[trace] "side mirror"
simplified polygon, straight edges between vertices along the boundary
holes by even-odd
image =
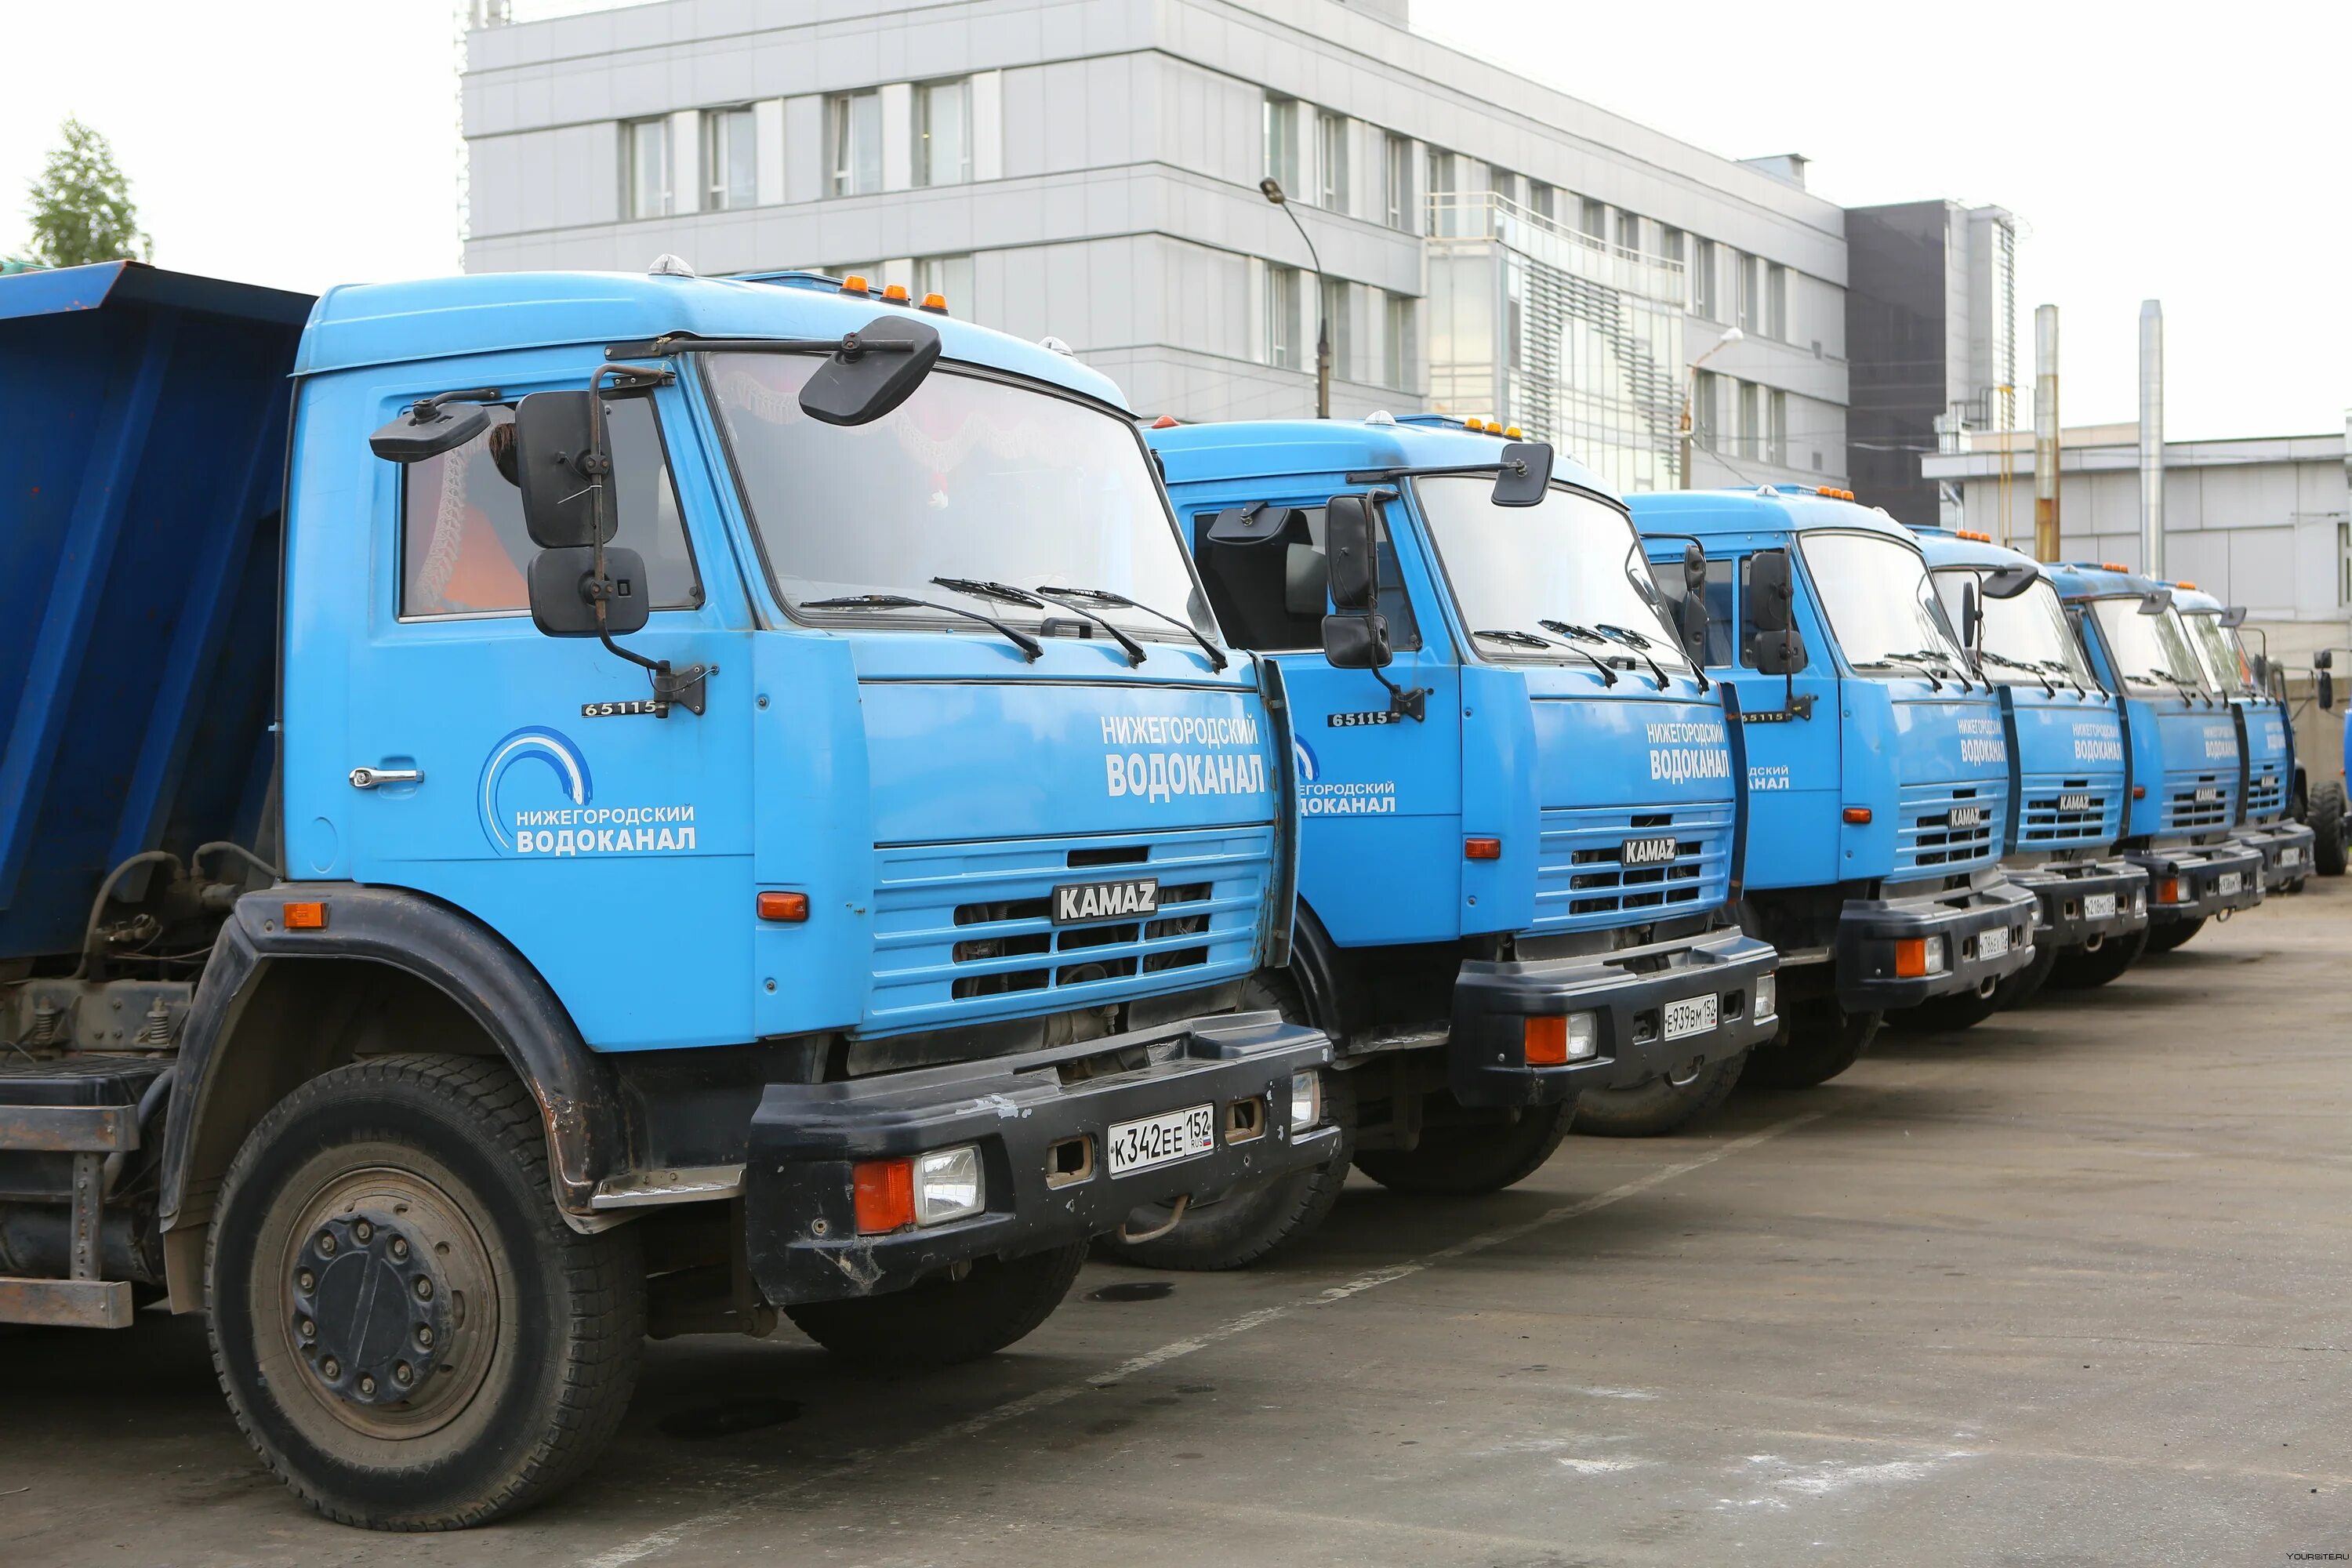
[[[566,549],[611,541],[617,525],[617,508],[597,504],[612,477],[613,466],[608,446],[600,444],[593,394],[586,391],[541,392],[525,396],[517,406],[514,426],[516,474],[527,531],[533,542],[544,549]]]
[[[1386,617],[1375,612],[1326,616],[1320,626],[1326,660],[1336,668],[1380,669],[1393,661]]]
[[[1679,609],[1679,630],[1687,659],[1696,667],[1704,664],[1707,614],[1706,603],[1706,561],[1703,547],[1696,542],[1686,542],[1682,563],[1684,595]]]
[[[1963,649],[1973,658],[1977,652],[1978,638],[1982,618],[1977,586],[1972,579],[1962,584],[1958,633]]]
[[[1334,611],[1341,615],[1369,613],[1376,607],[1379,588],[1377,554],[1373,542],[1370,503],[1362,494],[1333,495],[1327,503],[1325,514],[1325,551],[1328,565],[1330,599]]]
[[[425,460],[469,443],[489,426],[488,409],[476,403],[424,399],[373,433],[369,439],[372,451],[379,458],[403,466]]]
[[[2332,668],[2333,661],[2332,649],[2320,649],[2315,653],[2313,662],[2315,669],[2325,670]]]
[[[531,617],[539,632],[551,637],[598,637],[595,609],[597,584],[593,546],[583,545],[543,550],[532,560],[527,574]],[[636,551],[609,545],[604,552],[607,594],[605,632],[615,637],[641,630],[646,623],[650,607],[644,562]]]
[[[2029,566],[2010,566],[1997,569],[1986,575],[1983,584],[1984,597],[1998,600],[2008,600],[2021,594],[2042,576],[2036,568]]]
[[[2267,692],[2270,688],[2270,668],[2267,655],[2259,652],[2252,655],[2252,665],[2253,682],[2257,689]]]
[[[1792,624],[1793,584],[1789,553],[1784,548],[1757,552],[1749,557],[1748,618],[1760,633],[1777,634],[1790,629]]]
[[[800,394],[799,405],[811,418],[839,426],[858,426],[879,419],[897,409],[922,382],[941,356],[941,341],[935,327],[915,317],[894,313],[877,317],[858,331],[845,336],[840,348],[811,376]]]
[[[1804,669],[1809,664],[1809,655],[1801,634],[1792,628],[1783,628],[1768,637],[1759,636],[1755,641],[1754,653],[1757,668],[1760,674],[1790,676]]]
[[[2332,669],[2323,667],[2318,668],[2316,700],[2321,710],[2333,710],[2335,691]]]
[[[1548,492],[1554,462],[1554,448],[1546,442],[1510,442],[1502,448],[1501,464],[1490,498],[1493,505],[1507,507],[1529,507],[1540,504]]]
[[[2248,616],[2247,607],[2242,605],[2225,606],[2220,616],[2220,624],[2225,628],[2235,629],[2242,626]]]

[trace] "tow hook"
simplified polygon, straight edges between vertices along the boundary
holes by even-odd
[[[1139,1233],[1130,1232],[1123,1223],[1116,1235],[1117,1241],[1126,1245],[1135,1245],[1155,1240],[1171,1233],[1181,1222],[1190,1202],[1190,1194],[1181,1194],[1174,1200],[1169,1219],[1163,1224],[1148,1231]]]

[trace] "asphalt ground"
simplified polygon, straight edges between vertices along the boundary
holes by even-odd
[[[222,1405],[198,1321],[156,1317],[114,1336],[37,1331],[0,1340],[0,1564],[462,1563],[666,1568],[750,1562],[877,1564],[2276,1563],[2352,1551],[2351,1049],[2345,1012],[2352,881],[2269,902],[2097,992],[2062,994],[1956,1037],[1891,1036],[1834,1083],[1803,1093],[1743,1093],[1693,1135],[1637,1142],[1578,1138],[1518,1189],[1472,1202],[1399,1198],[1360,1178],[1312,1242],[1254,1270],[1184,1277],[1092,1263],[1066,1307],[1012,1352],[942,1374],[886,1379],[851,1373],[801,1339],[656,1343],[625,1432],[583,1484],[535,1515],[467,1535],[386,1538],[319,1521],[260,1468]]]

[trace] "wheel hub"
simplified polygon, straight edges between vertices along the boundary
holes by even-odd
[[[367,1406],[398,1405],[425,1385],[446,1357],[452,1342],[451,1293],[430,1246],[394,1217],[370,1208],[329,1216],[314,1226],[298,1251],[289,1282],[297,1344],[313,1377],[343,1400]]]

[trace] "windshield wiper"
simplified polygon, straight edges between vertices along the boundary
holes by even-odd
[[[1927,664],[1908,656],[1888,654],[1871,660],[1855,662],[1855,668],[1908,668],[1916,669],[1925,676],[1933,690],[1941,691],[1943,684],[1933,668]]]
[[[1045,600],[1012,585],[992,581],[935,575],[930,581],[937,585],[977,596],[1043,610],[1049,607]],[[1076,605],[1060,605],[1103,627],[1125,652],[1130,668],[1139,667],[1147,657],[1145,648],[1119,628],[1097,614]]]
[[[1041,643],[993,616],[956,606],[893,594],[868,594],[803,602],[799,608],[819,610],[885,610],[920,607],[933,609],[982,623],[1001,633],[1022,651],[1026,661],[1034,663],[1043,656]]]
[[[2044,686],[2045,694],[2054,696],[2056,689],[2044,671],[2035,664],[2012,658],[1990,650],[1979,650],[1979,660],[2005,668],[2018,669],[2032,675]]]
[[[2192,700],[2195,693],[2171,671],[2161,669],[2151,669],[2137,673],[2136,678],[2148,684],[2160,685],[2169,684],[2179,691],[2185,704]]]
[[[1618,675],[1610,666],[1572,643],[1557,643],[1533,634],[1509,629],[1490,629],[1472,632],[1472,637],[1507,642],[1518,646],[1545,648],[1562,647],[1585,658],[1602,675],[1606,687],[1617,684]],[[1542,623],[1549,626],[1553,623]]]
[[[1538,620],[1539,626],[1569,640],[1569,647],[1605,671],[1612,669],[1611,662],[1592,655],[1575,644],[1589,643],[1606,646],[1609,640],[1594,630],[1573,624],[1551,619]],[[1630,670],[1633,666],[1629,656],[1625,668]],[[1615,684],[1613,674],[1608,684]]]
[[[2084,686],[2074,668],[2063,660],[2053,658],[2044,658],[2033,662],[2032,668],[2042,670],[2055,671],[2064,677],[2080,700],[2087,700],[2090,689]]]
[[[1638,633],[1608,623],[1598,623],[1595,629],[1610,638],[1633,647],[1653,672],[1659,690],[1665,690],[1670,683],[1666,675],[1648,651],[1652,645],[1649,639]]]
[[[1198,644],[1209,658],[1214,670],[1223,671],[1229,663],[1224,654],[1193,625],[1121,595],[1105,589],[1041,586],[1034,590],[1037,595],[1058,603],[1075,599],[1133,609],[1151,616],[1187,634]]]

